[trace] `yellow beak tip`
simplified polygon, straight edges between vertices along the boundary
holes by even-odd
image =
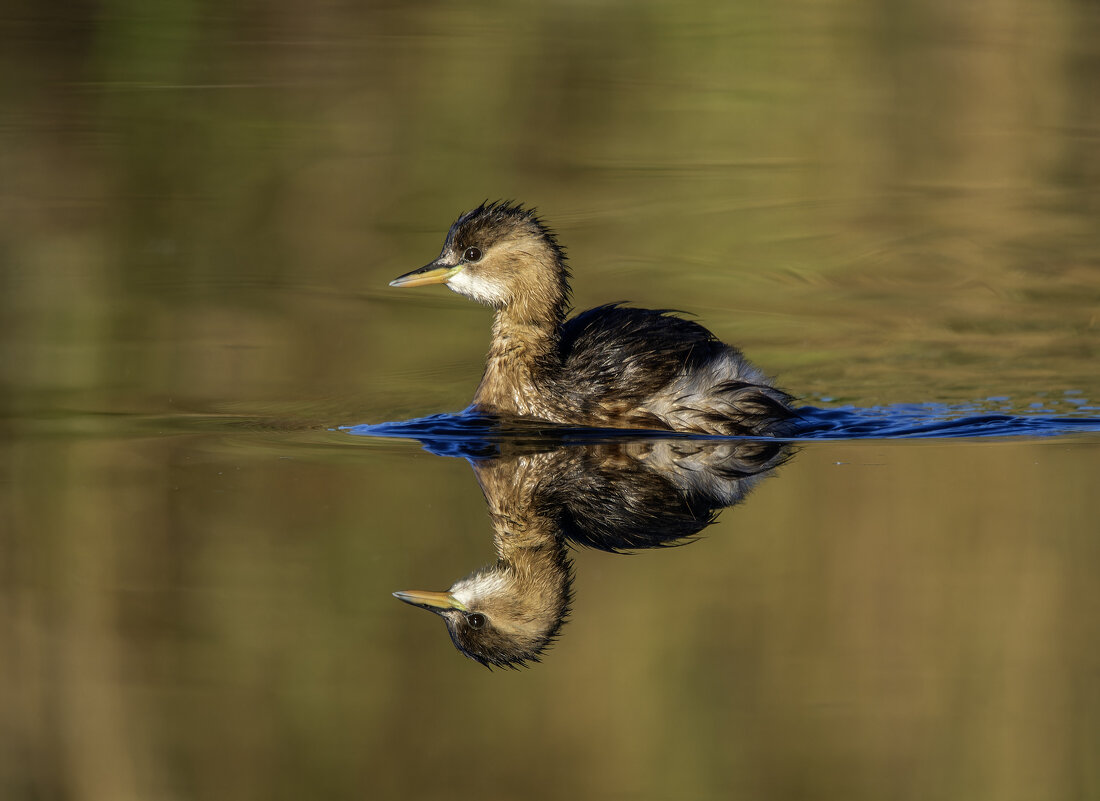
[[[450,609],[455,609],[466,612],[466,607],[448,592],[406,591],[392,592],[393,596],[406,603],[435,611]]]
[[[437,266],[433,264],[398,277],[388,283],[390,287],[413,287],[425,285],[445,283],[459,271],[460,267],[442,266]]]

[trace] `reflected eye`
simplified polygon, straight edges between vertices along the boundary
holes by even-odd
[[[487,620],[484,614],[474,612],[466,616],[466,620],[472,629],[479,629],[483,627]]]
[[[476,247],[468,247],[463,254],[463,259],[468,262],[474,262],[479,261],[482,257],[482,251]]]

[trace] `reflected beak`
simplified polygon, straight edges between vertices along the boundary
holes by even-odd
[[[396,287],[411,287],[432,284],[446,283],[452,277],[462,269],[462,265],[449,265],[442,263],[437,260],[425,266],[402,275],[390,282],[389,286]]]
[[[393,593],[394,597],[412,605],[438,613],[451,609],[462,611],[468,611],[467,607],[459,601],[449,592],[407,591]]]

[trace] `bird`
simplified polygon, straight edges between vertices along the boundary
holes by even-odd
[[[489,668],[518,668],[540,661],[545,650],[557,640],[572,608],[574,570],[568,547],[581,545],[612,553],[633,552],[690,542],[726,508],[743,502],[754,487],[788,459],[790,445],[777,438],[725,439],[620,438],[607,443],[562,446],[551,441],[503,442],[497,455],[469,460],[486,501],[497,560],[468,574],[443,591],[406,590],[392,593],[400,600],[441,616],[457,651]]]
[[[393,280],[389,286],[402,288],[442,283],[457,293],[496,310],[485,371],[468,410],[473,413],[538,419],[559,424],[605,428],[652,429],[694,434],[737,436],[781,435],[794,414],[791,396],[778,388],[736,348],[722,342],[704,326],[666,309],[634,308],[619,302],[598,306],[569,318],[571,289],[566,254],[553,231],[533,209],[512,201],[485,202],[458,217],[450,228],[438,258]]]

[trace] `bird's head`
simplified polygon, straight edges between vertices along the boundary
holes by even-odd
[[[545,316],[547,309],[556,309],[565,303],[568,292],[568,276],[564,253],[553,233],[533,211],[518,204],[499,202],[486,203],[460,216],[451,227],[439,256],[433,262],[390,281],[390,286],[407,287],[443,283],[456,292],[498,310],[509,308],[527,309],[536,316]]]
[[[571,567],[564,559],[557,570],[528,571],[503,562],[479,570],[458,581],[446,592],[404,591],[393,594],[402,601],[431,611],[443,618],[455,647],[465,655],[488,667],[520,667],[531,661],[539,661],[540,654],[552,643],[568,614],[571,591]]]

